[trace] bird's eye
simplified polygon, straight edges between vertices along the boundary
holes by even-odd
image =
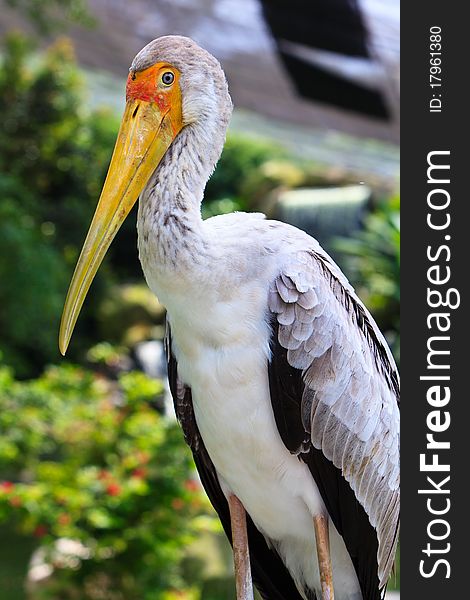
[[[174,80],[174,74],[171,72],[170,71],[163,73],[163,74],[161,79],[163,84],[168,86],[172,84]]]

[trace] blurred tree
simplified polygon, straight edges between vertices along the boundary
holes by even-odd
[[[15,365],[20,375],[30,374],[31,365],[41,358],[52,358],[56,352],[56,336],[51,334],[57,327],[57,316],[60,312],[63,298],[62,293],[66,283],[66,271],[64,263],[50,241],[50,231],[46,223],[42,228],[38,228],[35,221],[21,203],[27,203],[28,192],[17,185],[8,185],[12,182],[4,177],[0,177],[0,192],[2,199],[0,206],[0,316],[0,350],[7,359],[9,364]]]
[[[14,366],[20,376],[29,376],[42,370],[44,363],[57,359],[56,335],[67,284],[102,184],[119,123],[106,111],[96,111],[88,115],[82,109],[82,85],[70,45],[66,40],[60,40],[50,48],[37,68],[28,68],[31,47],[24,37],[16,34],[8,36],[0,70],[0,110],[3,118],[0,132],[0,189],[2,193],[0,228],[0,327],[1,332],[0,347],[7,362]],[[94,311],[106,286],[106,267],[98,280],[82,321],[85,339],[78,338],[73,351],[77,357],[87,346],[86,333],[94,329]]]
[[[88,9],[87,0],[5,0],[7,5],[18,10],[30,20],[38,33],[45,35],[64,29],[71,24],[78,24],[88,26],[92,26],[95,22]]]
[[[203,209],[204,217],[208,217],[217,214],[230,212],[236,210],[252,210],[253,197],[252,180],[260,178],[260,169],[264,164],[273,159],[285,156],[285,152],[270,142],[244,138],[237,136],[229,135],[225,144],[223,152],[216,169],[207,184],[204,195]],[[258,185],[255,189],[262,186]]]
[[[353,238],[336,240],[335,249],[345,254],[345,271],[352,283],[357,289],[359,295],[372,313],[384,333],[399,364],[400,330],[400,197],[393,197],[382,202],[370,213],[366,216],[363,229]]]
[[[26,66],[29,53],[28,44],[23,37],[15,34],[8,37],[3,64],[0,73],[0,110],[3,116],[3,126],[0,136],[0,169],[14,177],[33,193],[42,197],[40,202],[35,201],[30,207],[40,220],[53,222],[56,226],[57,241],[61,244],[81,244],[83,233],[75,227],[87,220],[99,194],[119,122],[103,110],[86,115],[83,110],[83,84],[76,65],[72,48],[68,40],[61,39],[48,50],[39,68],[33,71]]]

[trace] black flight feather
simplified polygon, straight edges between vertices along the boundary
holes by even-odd
[[[306,463],[318,487],[323,500],[337,531],[343,538],[357,575],[364,600],[380,600],[381,596],[379,585],[377,558],[378,542],[376,533],[369,521],[367,514],[356,498],[352,489],[337,467],[310,443],[307,449],[303,436],[306,432],[302,424],[301,401],[305,385],[302,378],[302,371],[291,366],[287,358],[287,351],[278,341],[278,322],[273,318],[271,344],[272,357],[269,366],[269,380],[272,405],[277,425],[282,439],[287,448],[293,453],[299,453],[299,441],[303,440],[303,449],[298,458]]]

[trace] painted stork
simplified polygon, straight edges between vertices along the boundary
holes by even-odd
[[[265,600],[355,599],[376,600],[383,595],[395,556],[399,516],[399,381],[393,358],[378,327],[337,266],[312,237],[294,227],[254,214],[236,213],[202,220],[200,208],[205,185],[221,154],[232,107],[225,76],[217,60],[187,37],[165,36],[150,42],[133,60],[127,81],[125,110],[105,184],[69,288],[60,329],[60,351],[65,353],[88,288],[116,232],[140,195],[137,227],[139,255],[148,285],[167,308],[168,329],[167,340],[170,385],[177,414],[206,491],[233,545],[238,600],[253,598],[252,580]]]

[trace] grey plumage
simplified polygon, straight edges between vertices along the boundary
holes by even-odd
[[[378,544],[378,569],[380,585],[384,586],[390,573],[395,554],[399,519],[399,484],[398,377],[393,359],[385,341],[370,315],[336,265],[316,248],[310,252],[298,252],[284,268],[271,287],[269,295],[269,308],[276,315],[279,326],[279,343],[288,350],[287,359],[292,366],[302,370],[305,387],[301,410],[304,427],[310,434],[312,443],[341,471],[368,515],[371,525],[377,530]]]

